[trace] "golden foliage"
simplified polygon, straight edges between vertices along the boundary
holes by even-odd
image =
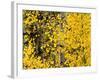
[[[41,11],[23,10],[23,68],[26,69],[44,68],[48,68],[65,67],[70,67],[87,66],[91,66],[91,27],[91,14],[89,13],[79,13],[71,12],[73,13],[67,12],[53,12]]]

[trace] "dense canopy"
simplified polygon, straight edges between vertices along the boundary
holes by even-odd
[[[23,10],[23,68],[26,69],[46,68],[52,68],[71,67],[75,67],[86,66],[90,66],[91,64],[91,14],[89,13],[68,12],[59,12],[45,11],[27,10]]]

